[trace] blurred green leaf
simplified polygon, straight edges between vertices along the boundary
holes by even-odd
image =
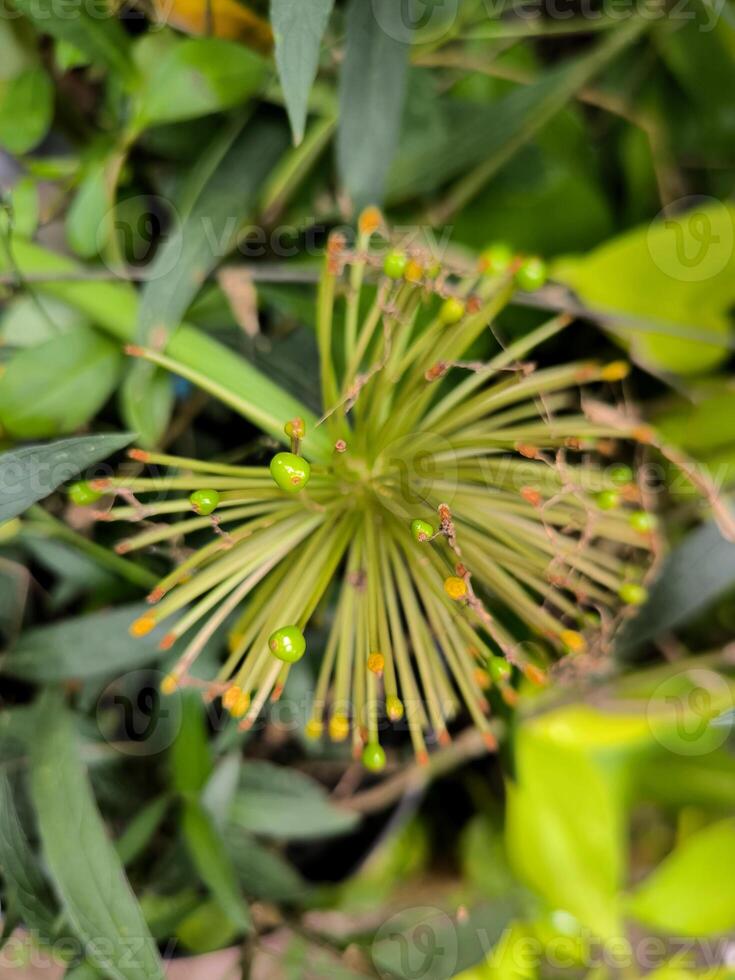
[[[166,814],[171,802],[170,796],[162,795],[153,799],[134,815],[122,834],[115,843],[117,853],[124,866],[131,863],[143,852],[158,829]]]
[[[128,631],[133,620],[144,612],[146,607],[134,604],[67,619],[50,625],[33,628],[23,633],[13,648],[7,652],[0,666],[2,673],[31,681],[48,683],[73,678],[92,678],[120,672],[160,658],[161,654],[157,647],[164,631],[158,630],[141,638],[132,638]]]
[[[727,932],[735,926],[735,820],[730,819],[714,823],[688,837],[649,875],[628,900],[626,911],[637,920],[651,927],[673,935],[704,936]]]
[[[47,496],[60,485],[78,474],[86,468],[103,459],[129,444],[134,437],[128,433],[78,437],[41,445],[29,446],[0,455],[0,525],[20,514],[37,501]]]
[[[163,970],[155,945],[105,829],[79,756],[71,721],[59,693],[48,691],[39,700],[37,707],[37,727],[30,745],[31,766],[30,783],[45,859],[65,912],[75,931],[84,944],[87,957],[108,976],[120,980],[163,980]]]
[[[199,692],[185,689],[181,693],[182,711],[178,733],[172,745],[170,758],[172,789],[185,796],[197,796],[203,788],[212,771],[212,756],[207,736],[206,717],[203,703]]]
[[[637,228],[607,242],[582,258],[562,260],[553,266],[553,276],[573,288],[583,301],[612,315],[623,314],[613,335],[623,339],[637,363],[652,370],[696,375],[720,364],[734,345],[728,311],[735,300],[735,208],[716,201],[693,202],[689,210],[680,215],[663,218],[645,227]],[[626,323],[625,316],[648,320],[648,329]]]
[[[350,0],[346,13],[346,48],[340,76],[340,105],[337,141],[337,162],[341,183],[357,208],[382,202],[387,176],[398,142],[406,83],[410,38],[410,30],[405,26],[402,14],[403,6],[393,0]]]
[[[253,898],[274,901],[294,902],[304,898],[309,893],[309,887],[297,870],[278,854],[268,849],[240,827],[230,823],[224,827],[223,836],[228,855],[241,886],[245,893]]]
[[[326,837],[347,832],[359,822],[359,815],[332,804],[323,788],[304,774],[265,762],[247,762],[242,766],[240,788],[233,802],[230,814],[231,821],[242,829],[276,839],[292,840]]]
[[[98,157],[88,165],[67,213],[65,223],[67,241],[74,252],[83,258],[90,258],[102,251],[106,238],[104,226],[106,215],[111,205],[108,187],[107,167],[108,161],[103,157]]]
[[[39,185],[35,178],[28,176],[23,176],[15,182],[10,193],[9,197],[13,220],[13,233],[27,237],[32,237],[38,227],[40,206]]]
[[[15,6],[33,22],[39,32],[49,34],[58,40],[69,42],[87,55],[93,63],[108,68],[129,83],[135,80],[137,73],[130,55],[129,38],[108,6],[101,0],[71,0],[60,7],[54,0],[15,0]]]
[[[317,72],[321,41],[327,26],[335,0],[312,0],[307,5],[300,0],[271,0],[271,22],[274,34],[276,63],[287,107],[295,145],[302,142],[306,122],[309,92]]]
[[[70,433],[91,419],[112,393],[119,377],[121,356],[118,346],[91,329],[81,327],[34,347],[21,350],[10,359],[0,380],[0,423],[7,432],[19,438],[40,438]]]
[[[45,136],[52,121],[54,102],[54,89],[51,80],[44,69],[40,67],[33,67],[25,70],[9,81],[0,81],[0,145],[12,154],[21,155],[34,148]]]
[[[184,804],[182,819],[182,830],[188,850],[198,874],[231,922],[241,930],[249,930],[251,926],[250,916],[246,905],[242,898],[232,866],[221,837],[210,816],[197,800],[187,800]]]
[[[538,725],[527,721],[518,732],[516,742],[516,782],[508,783],[506,838],[510,861],[517,874],[543,897],[551,907],[567,910],[602,939],[621,935],[617,897],[625,864],[625,842],[620,799],[613,781],[585,750],[586,738],[584,717],[577,719],[563,715],[555,722],[555,712]]]
[[[7,903],[20,913],[26,926],[37,930],[45,941],[50,942],[56,933],[57,910],[51,891],[41,872],[38,860],[31,849],[17,812],[13,797],[13,790],[6,774],[0,770],[0,867],[7,892]]]
[[[656,637],[685,623],[705,608],[735,583],[735,544],[723,538],[719,528],[714,522],[709,522],[691,532],[667,555],[651,588],[648,600],[636,616],[625,624],[617,639],[617,650],[624,655],[634,652]]]
[[[224,110],[245,101],[257,92],[264,78],[265,61],[242,44],[215,38],[185,38],[164,46],[157,57],[158,37],[148,34],[138,42],[136,54],[138,62],[144,64],[144,79],[140,90],[136,95],[137,106],[132,125],[136,131],[151,125],[179,121]],[[153,56],[139,50],[145,46],[153,46]]]
[[[65,333],[71,332],[81,326],[89,326],[87,318],[71,307],[50,296],[40,296],[35,297],[20,295],[7,304],[0,320],[0,336],[4,345],[10,348],[32,347]]]
[[[173,379],[170,374],[158,369],[143,372],[146,376],[146,384],[138,383],[138,372],[144,365],[137,362],[131,364],[118,391],[121,415],[126,425],[138,434],[137,442],[143,447],[152,448],[159,444],[168,427],[176,400]]]
[[[216,900],[197,902],[196,906],[177,925],[175,934],[185,948],[196,954],[202,954],[223,948],[233,942],[239,930],[226,914]]]

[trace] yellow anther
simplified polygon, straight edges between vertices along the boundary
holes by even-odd
[[[248,692],[240,690],[237,698],[234,704],[230,710],[231,715],[235,718],[241,718],[246,714],[250,706],[251,700],[250,695]]]
[[[305,726],[305,734],[308,739],[312,740],[316,740],[322,737],[324,727],[322,721],[318,719],[310,719]]]
[[[378,675],[382,674],[385,664],[385,659],[382,653],[378,652],[372,652],[367,659],[367,666],[370,671]]]
[[[153,630],[156,626],[156,620],[154,616],[150,615],[143,615],[134,621],[129,628],[130,635],[137,638],[145,636]]]
[[[178,689],[178,679],[176,675],[172,674],[167,674],[161,682],[160,687],[161,693],[165,695],[171,695]]]
[[[566,629],[561,632],[559,637],[563,645],[572,653],[582,653],[586,648],[586,642],[584,636],[576,630]]]
[[[222,696],[222,703],[224,708],[229,711],[232,711],[243,690],[236,684],[231,684],[227,689]]]
[[[457,576],[448,576],[444,582],[444,587],[445,591],[450,598],[457,600],[464,598],[468,592],[467,585],[464,579]]]
[[[410,283],[417,284],[421,282],[424,274],[424,270],[420,263],[415,260],[409,260],[404,271],[404,279]]]
[[[601,380],[609,382],[621,381],[629,375],[631,368],[630,364],[626,361],[618,360],[609,363],[601,368],[600,375]]]
[[[344,714],[335,714],[330,718],[329,725],[329,735],[332,740],[336,742],[344,741],[349,736],[349,720]]]
[[[379,209],[374,206],[369,206],[362,211],[358,219],[358,228],[361,235],[370,235],[379,229],[383,222],[383,217]]]

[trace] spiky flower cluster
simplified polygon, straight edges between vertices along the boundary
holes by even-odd
[[[589,409],[580,388],[622,381],[628,365],[575,362],[539,369],[525,360],[531,349],[565,329],[570,318],[558,315],[505,348],[489,336],[498,351],[488,362],[463,360],[517,290],[543,284],[544,264],[495,246],[474,263],[438,264],[432,256],[388,240],[377,211],[364,212],[352,247],[338,234],[330,240],[318,291],[317,324],[324,417],[307,431],[302,417],[283,421],[290,451],[277,453],[267,467],[227,465],[133,450],[132,458],[168,469],[163,477],[121,477],[95,483],[91,489],[124,498],[100,518],[145,522],[142,531],[117,545],[120,553],[163,545],[195,532],[212,531],[206,543],[184,555],[150,595],[151,610],[130,627],[137,637],[168,621],[164,649],[186,635],[189,643],[164,684],[165,692],[195,681],[189,672],[213,633],[235,614],[226,661],[207,689],[247,728],[282,691],[292,665],[306,652],[305,632],[313,614],[322,608],[332,622],[321,659],[307,734],[341,741],[351,738],[354,751],[374,771],[385,764],[380,732],[403,718],[419,761],[427,760],[427,743],[448,741],[447,722],[465,710],[493,748],[495,741],[489,719],[491,688],[513,704],[516,678],[544,684],[549,667],[562,655],[604,650],[622,608],[645,600],[640,558],[652,543],[654,518],[642,509],[630,467],[613,461],[624,439],[646,439],[640,426]],[[131,351],[220,394],[204,376],[160,354],[137,348]]]

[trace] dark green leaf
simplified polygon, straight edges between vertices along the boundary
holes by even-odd
[[[109,397],[117,381],[122,360],[119,347],[95,331],[82,327],[36,346],[19,351],[8,363],[0,383],[0,422],[6,431],[18,438],[40,438],[70,433],[90,420]]]
[[[70,719],[57,692],[47,691],[38,703],[37,726],[31,745],[31,793],[37,816],[44,855],[55,887],[72,927],[84,944],[86,956],[108,976],[121,980],[163,980],[162,966],[139,906],[127,881],[114,848],[107,835],[81,761]]]
[[[130,443],[134,437],[128,433],[71,438],[44,445],[29,446],[0,455],[0,525],[20,514],[34,503],[44,498],[60,485],[77,475],[86,468],[107,457]]]
[[[403,5],[395,0],[350,0],[346,15],[346,49],[340,77],[340,109],[337,145],[337,163],[341,181],[356,207],[381,203],[384,194],[386,179],[397,146],[405,93],[410,39],[410,31],[403,22]]]
[[[47,883],[41,873],[38,860],[32,851],[22,827],[13,798],[13,792],[8,777],[0,770],[0,868],[8,895],[16,911],[20,913],[26,926],[38,930],[44,940],[49,941],[55,936],[56,904]]]
[[[40,32],[49,34],[58,40],[67,41],[86,54],[93,63],[106,67],[130,82],[134,80],[137,73],[130,55],[129,38],[104,0],[68,0],[60,6],[55,0],[15,0],[15,6],[32,21]]]
[[[309,92],[317,72],[321,41],[335,0],[312,0],[308,3],[298,0],[271,0],[271,21],[274,33],[276,62],[283,90],[295,143],[299,144],[303,138],[306,119]]]
[[[125,866],[132,862],[144,851],[163,820],[171,801],[168,796],[163,795],[153,799],[137,813],[126,827],[124,832],[116,842],[116,850],[121,861]]]
[[[260,843],[250,834],[230,823],[224,830],[224,839],[226,848],[238,879],[245,893],[255,898],[271,901],[285,901],[292,902],[304,898],[308,891],[308,886],[296,870],[280,855],[269,850]]]
[[[182,821],[182,828],[187,848],[200,877],[234,925],[243,930],[250,929],[250,916],[242,897],[228,856],[218,830],[206,810],[196,800],[187,800],[184,805]]]
[[[171,749],[171,768],[172,786],[175,791],[184,795],[196,795],[201,791],[210,775],[212,768],[212,758],[207,736],[205,711],[202,700],[198,692],[189,690],[181,692],[182,712],[179,730]]]
[[[682,625],[706,607],[735,583],[735,544],[725,539],[716,524],[710,522],[692,532],[665,558],[656,581],[650,590],[649,598],[636,617],[627,623],[618,638],[617,649],[623,655],[632,653],[662,633]]]
[[[52,82],[43,68],[33,66],[8,81],[0,81],[0,145],[11,153],[19,155],[27,152],[35,147],[47,133],[53,116],[54,94]]]
[[[144,386],[136,383],[138,372],[143,366],[140,362],[132,362],[119,389],[120,409],[124,424],[138,433],[137,443],[146,448],[153,448],[159,444],[168,427],[175,402],[175,394],[173,380],[169,374],[160,370],[144,371],[150,377]]]
[[[145,611],[144,607],[135,604],[68,619],[51,625],[34,628],[25,632],[4,658],[1,665],[2,672],[26,680],[47,683],[73,678],[91,678],[120,672],[157,659],[162,655],[157,648],[164,631],[158,630],[141,638],[132,638],[127,630],[134,619]]]
[[[359,822],[359,815],[332,804],[323,788],[307,776],[266,762],[247,762],[242,768],[240,789],[233,802],[230,817],[233,823],[244,830],[278,839],[308,839],[331,836],[349,831]]]
[[[106,158],[98,158],[88,166],[66,215],[65,225],[67,241],[74,252],[83,258],[90,258],[98,254],[105,243],[104,227],[106,214],[111,206],[108,187],[107,162]]]

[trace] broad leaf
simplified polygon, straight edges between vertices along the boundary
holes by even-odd
[[[209,777],[212,769],[211,751],[207,737],[206,721],[203,703],[199,693],[195,691],[183,691],[181,721],[177,735],[171,749],[171,775],[172,787],[176,792],[186,796],[197,796],[203,788]]]
[[[20,514],[34,503],[49,495],[52,491],[84,470],[129,444],[134,437],[128,433],[73,438],[42,445],[29,446],[0,455],[0,525]]]
[[[323,787],[305,775],[265,762],[247,762],[242,768],[240,788],[231,806],[230,819],[239,828],[273,838],[291,840],[325,837],[347,832],[359,822],[359,815],[331,804]]]
[[[186,845],[195,867],[200,877],[210,890],[212,895],[235,926],[242,930],[249,930],[251,923],[247,907],[241,896],[232,866],[219,832],[211,817],[197,800],[189,800],[184,803],[182,829]]]
[[[132,638],[128,631],[133,620],[145,611],[145,607],[135,604],[71,618],[50,625],[33,628],[23,633],[13,648],[4,655],[0,668],[3,673],[30,681],[48,683],[70,679],[92,678],[122,672],[160,658],[161,654],[157,647],[165,630],[159,629],[144,637]]]
[[[311,0],[307,4],[301,0],[271,0],[271,20],[275,41],[275,58],[290,120],[294,142],[297,146],[303,138],[307,114],[308,96],[317,71],[321,43],[335,0]]]
[[[121,980],[163,980],[163,970],[156,948],[98,811],[85,770],[80,760],[71,720],[57,692],[45,692],[38,704],[36,731],[30,745],[31,766],[30,783],[45,860],[66,915],[84,945],[86,957],[107,976]]]
[[[56,932],[55,925],[57,914],[54,900],[48,885],[41,873],[38,860],[31,849],[21,823],[14,803],[12,787],[6,774],[0,770],[0,869],[10,901],[15,911],[21,913],[25,926],[38,930],[44,941],[51,941]]]
[[[110,396],[118,380],[122,359],[119,348],[109,340],[95,331],[82,327],[34,347],[24,349],[10,359],[0,380],[0,423],[7,432],[18,438],[41,438],[71,433],[90,420]]]
[[[730,819],[712,824],[686,838],[641,884],[627,903],[627,910],[634,918],[655,929],[678,936],[704,936],[729,932],[735,925],[735,821]]]
[[[129,82],[134,81],[137,73],[131,58],[129,38],[111,11],[105,0],[69,0],[60,6],[55,0],[15,0],[15,6],[32,21],[39,31],[49,34],[58,40],[66,41],[88,55],[92,62],[108,68]]]
[[[309,886],[294,868],[280,855],[268,849],[240,827],[230,824],[225,827],[223,832],[226,848],[241,886],[246,894],[255,898],[271,901],[293,902],[305,897],[309,891]]]
[[[350,0],[346,14],[346,49],[340,77],[340,107],[337,146],[337,162],[341,182],[357,208],[382,201],[388,172],[398,141],[407,77],[410,32],[403,23],[402,14],[405,5],[392,0]]]
[[[711,522],[691,532],[664,560],[657,578],[650,590],[649,599],[636,616],[627,623],[618,638],[617,649],[623,655],[634,652],[657,636],[681,625],[703,610],[735,583],[735,544],[725,539],[716,524]]]
[[[265,74],[265,61],[241,44],[214,38],[186,38],[165,46],[159,57],[138,57],[145,64],[143,85],[137,96],[137,109],[133,123],[134,128],[141,129],[151,125],[178,121],[224,110],[245,101],[257,92]],[[156,46],[159,39],[148,34],[138,45]]]
[[[15,155],[23,154],[34,148],[45,136],[52,121],[54,102],[53,84],[44,69],[39,66],[27,69],[7,82],[0,81],[0,146]]]

